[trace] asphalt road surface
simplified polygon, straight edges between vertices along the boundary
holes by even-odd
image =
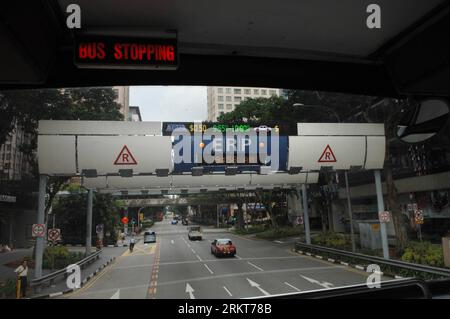
[[[119,299],[163,298],[178,299],[194,298],[198,299],[207,298],[243,298],[314,290],[365,283],[368,273],[292,252],[293,244],[288,242],[250,239],[234,235],[224,230],[204,229],[202,241],[189,241],[186,226],[170,224],[170,219],[155,224],[151,229],[157,233],[157,244],[144,244],[142,239],[138,241],[133,252],[127,251],[102,272],[80,289],[62,298],[96,298]],[[210,243],[215,238],[230,238],[237,247],[236,257],[217,258],[210,253]]]

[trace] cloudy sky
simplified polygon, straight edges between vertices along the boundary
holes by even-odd
[[[140,106],[141,115],[143,121],[197,121],[206,120],[207,116],[207,91],[206,87],[194,86],[130,86],[130,106]]]

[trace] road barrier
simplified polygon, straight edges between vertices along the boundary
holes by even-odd
[[[30,282],[30,286],[34,288],[35,293],[39,292],[43,286],[48,286],[52,285],[57,278],[61,277],[66,278],[67,276],[67,270],[68,269],[64,268],[43,276],[39,278],[33,279]],[[100,258],[100,254],[102,253],[102,250],[99,250],[86,257],[76,263],[82,270],[86,265],[87,265]]]
[[[431,279],[450,278],[450,269],[436,267],[412,263],[396,260],[386,259],[379,257],[360,254],[311,244],[311,245],[298,242],[295,245],[295,251],[309,255],[319,255],[335,261],[342,264],[348,264],[360,266],[358,268],[367,269],[363,265],[375,264],[379,266],[384,274],[390,274],[394,276],[413,277],[424,279]]]

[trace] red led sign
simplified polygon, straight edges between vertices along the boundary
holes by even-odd
[[[156,39],[113,37],[91,36],[78,36],[75,41],[74,62],[77,67],[84,68],[101,68],[134,69],[176,69],[178,65],[178,55],[177,42],[175,38],[166,38]]]

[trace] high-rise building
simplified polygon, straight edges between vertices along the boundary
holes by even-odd
[[[129,106],[129,120],[135,122],[141,122],[142,120],[141,114],[140,112],[140,108],[137,106]]]
[[[120,111],[123,115],[124,116],[124,120],[126,121],[130,120],[129,117],[129,86],[114,86],[113,89],[117,95],[117,97],[116,102],[121,105]]]
[[[31,166],[29,162],[23,152],[21,151],[20,146],[23,144],[28,144],[29,142],[30,136],[24,132],[21,128],[16,125],[16,126],[9,136],[7,137],[6,142],[2,145],[0,145],[0,180],[20,180],[23,176],[31,174]]]
[[[272,96],[281,96],[281,90],[273,88],[245,87],[224,87],[212,86],[207,88],[207,107],[208,121],[216,121],[219,116],[223,113],[232,112],[239,103],[249,98],[256,98],[263,97],[268,98]]]

